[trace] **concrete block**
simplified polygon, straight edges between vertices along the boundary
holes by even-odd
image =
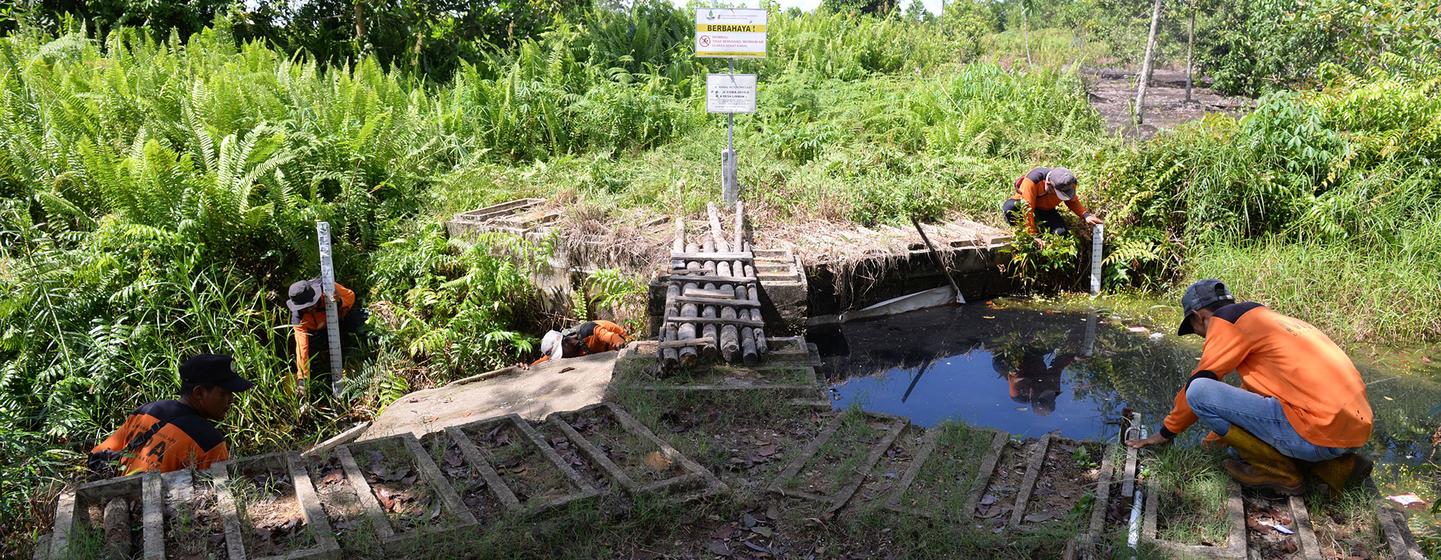
[[[141,535],[142,550],[146,543],[151,543],[163,538],[163,524],[159,522],[164,513],[158,513],[163,504],[159,499],[147,500],[144,479],[159,476],[135,474],[128,476],[83,484],[70,491],[62,493],[58,499],[48,553],[50,558],[61,559],[73,557],[76,553],[69,549],[78,532],[84,530],[100,531],[102,527],[91,527],[84,519],[86,510],[92,505],[104,506],[114,499],[118,498],[141,503],[142,515],[129,522],[142,524]],[[155,557],[145,550],[146,559]],[[163,546],[160,554],[163,558]]]

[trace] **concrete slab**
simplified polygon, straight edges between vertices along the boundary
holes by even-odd
[[[536,422],[553,412],[575,410],[600,402],[611,380],[617,351],[549,362],[528,369],[506,368],[432,389],[412,393],[388,406],[356,440],[364,441],[408,432],[418,437],[429,433],[442,431],[447,427],[513,413]]]

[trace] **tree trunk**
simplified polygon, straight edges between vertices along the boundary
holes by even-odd
[[[1029,36],[1029,11],[1023,3],[1022,9],[1023,23],[1023,34],[1026,56],[1027,63],[1031,64],[1032,60]]]
[[[366,0],[354,0],[354,24],[356,49],[358,53],[364,53],[366,49],[367,33],[367,27],[365,7]]]
[[[1189,104],[1192,100],[1193,70],[1194,65],[1193,60],[1194,35],[1195,19],[1196,15],[1195,10],[1195,0],[1190,0],[1189,5],[1190,9],[1188,31],[1187,54],[1186,82],[1185,101]]]
[[[1157,36],[1162,4],[1161,0],[1155,0],[1148,38],[1145,51],[1141,72],[1138,78],[1138,88],[1133,110],[1133,119],[1136,125],[1140,125],[1143,120],[1143,106],[1146,90],[1151,76],[1155,45]]]

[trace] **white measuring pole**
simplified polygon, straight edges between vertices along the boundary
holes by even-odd
[[[338,397],[340,393],[342,374],[342,365],[341,342],[339,328],[338,307],[336,303],[335,278],[332,257],[330,227],[328,222],[317,222],[317,234],[319,246],[322,291],[326,299],[326,325],[328,337],[329,357],[333,395]]]
[[[1095,296],[1100,293],[1101,281],[1101,272],[1104,232],[1104,225],[1098,224],[1093,227],[1093,238],[1091,260],[1090,295]]]

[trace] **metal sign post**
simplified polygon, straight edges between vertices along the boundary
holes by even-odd
[[[319,248],[322,290],[326,300],[326,326],[328,338],[330,368],[333,395],[339,397],[341,388],[342,366],[341,341],[339,327],[338,309],[335,298],[335,277],[332,257],[330,227],[328,222],[317,222],[317,233]]]
[[[721,155],[723,201],[734,205],[740,194],[736,175],[737,161],[734,145],[734,113],[753,113],[755,109],[755,75],[735,75],[734,58],[764,58],[766,54],[766,30],[769,12],[764,9],[698,8],[696,12],[696,34],[695,53],[697,57],[723,57],[728,59],[728,84],[714,79],[717,75],[707,75],[707,112],[727,114],[727,144]]]

